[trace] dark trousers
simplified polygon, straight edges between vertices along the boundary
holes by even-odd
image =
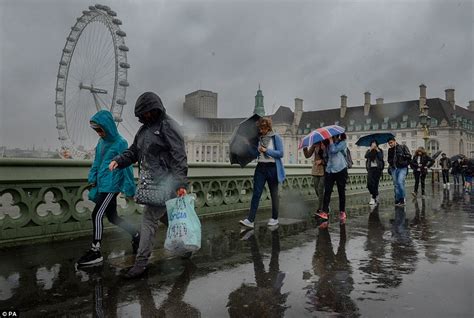
[[[347,181],[348,176],[347,167],[341,171],[336,173],[327,173],[325,177],[325,189],[323,207],[324,212],[329,212],[329,207],[331,196],[333,189],[334,183],[336,183],[339,197],[339,211],[345,211],[345,189]]]
[[[248,219],[250,222],[254,222],[259,203],[265,184],[267,182],[269,187],[272,203],[272,219],[278,219],[279,202],[278,193],[278,179],[276,165],[275,163],[258,163],[254,175],[253,194]]]
[[[442,170],[443,182],[444,184],[449,183],[449,170],[444,169]]]
[[[420,181],[421,179],[421,187],[422,195],[425,195],[425,182],[426,176],[427,174],[420,171],[414,171],[415,183],[414,192],[418,194],[418,190]]]
[[[131,225],[118,216],[117,211],[117,205],[116,198],[119,193],[99,193],[98,198],[96,204],[92,213],[93,231],[93,242],[96,243],[102,241],[103,227],[103,220],[104,214],[110,222],[122,228],[132,236],[136,234],[137,230]]]
[[[380,179],[382,171],[378,168],[376,167],[372,167],[374,168],[369,168],[368,172],[367,183],[367,187],[373,199],[374,199],[378,196],[379,192],[378,193]]]

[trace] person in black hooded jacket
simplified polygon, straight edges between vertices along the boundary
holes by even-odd
[[[416,198],[418,193],[418,189],[421,179],[421,184],[422,196],[425,196],[425,180],[428,173],[428,169],[435,161],[428,155],[423,147],[419,147],[416,151],[414,156],[410,164],[414,174],[415,180],[414,192],[411,193]]]
[[[185,195],[188,182],[187,177],[188,170],[184,139],[176,122],[168,115],[159,96],[151,92],[146,92],[138,98],[135,107],[135,115],[143,125],[139,129],[131,146],[120,155],[116,156],[110,164],[108,169],[113,170],[117,168],[122,169],[138,162],[140,174],[136,198],[137,202],[145,205],[140,236],[140,242],[134,266],[124,275],[128,278],[138,277],[144,273],[153,248],[154,239],[158,226],[158,220],[168,225],[165,202],[173,197]],[[148,202],[150,192],[153,196],[153,203]],[[152,189],[147,193],[148,188]]]

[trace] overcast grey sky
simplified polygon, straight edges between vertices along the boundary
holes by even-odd
[[[306,1],[176,1],[104,0],[99,3],[111,6],[123,22],[122,29],[127,33],[126,42],[130,49],[128,57],[130,65],[127,113],[132,114],[135,101],[139,94],[148,90],[158,92],[170,113],[179,119],[185,94],[200,88],[219,93],[219,117],[247,116],[252,112],[257,85],[261,82],[267,114],[281,105],[293,106],[295,96],[304,99],[304,109],[309,110],[339,107],[341,93],[348,95],[348,106],[363,105],[363,92],[369,90],[372,94],[372,103],[378,97],[384,97],[386,102],[415,99],[419,96],[418,84],[427,84],[428,97],[444,97],[444,88],[456,88],[456,103],[465,107],[473,96],[474,41],[473,36],[473,1],[440,0]],[[0,0],[1,41],[0,62],[1,85],[0,108],[0,145],[28,147],[42,145],[58,146],[54,109],[56,74],[65,40],[76,18],[94,2],[80,0]]]

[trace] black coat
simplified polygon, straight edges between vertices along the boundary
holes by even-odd
[[[139,97],[135,106],[135,115],[138,117],[146,112],[153,111],[158,112],[155,122],[143,124],[139,129],[135,137],[132,145],[124,152],[113,159],[118,163],[118,168],[122,168],[138,162],[140,170],[146,170],[153,178],[154,182],[163,184],[168,191],[170,199],[176,190],[181,187],[186,187],[188,182],[187,176],[188,168],[184,139],[181,133],[178,125],[172,118],[168,116],[160,98],[154,93],[148,92],[143,94]]]
[[[414,172],[420,172],[423,174],[427,174],[428,170],[428,168],[434,161],[431,157],[425,154],[421,155],[415,155],[412,160],[410,164],[410,165]],[[420,163],[418,163],[418,159],[421,157]]]
[[[383,170],[385,164],[383,158],[383,151],[379,149],[380,151],[377,152],[375,156],[375,160],[377,163],[377,168],[381,170]],[[370,157],[371,149],[368,149],[365,155],[366,161],[366,169],[369,170],[370,166]]]
[[[402,144],[397,144],[393,147],[388,149],[388,158],[389,168],[403,168],[408,167],[411,161],[411,154],[407,146]]]

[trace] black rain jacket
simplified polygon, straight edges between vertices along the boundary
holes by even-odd
[[[186,188],[188,183],[187,175],[188,169],[184,138],[176,121],[166,114],[166,110],[159,96],[151,92],[146,92],[139,97],[135,106],[135,116],[139,117],[145,113],[151,111],[158,111],[158,115],[154,121],[150,123],[144,123],[139,129],[135,137],[132,145],[124,152],[113,159],[118,163],[119,169],[138,162],[140,170],[145,170],[153,176],[154,182],[163,184],[168,191],[170,198],[174,197],[175,192],[178,188],[182,187]]]

